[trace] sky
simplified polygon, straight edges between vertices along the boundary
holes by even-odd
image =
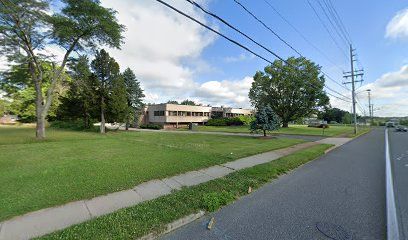
[[[145,102],[158,103],[176,100],[191,99],[199,103],[217,106],[250,107],[248,92],[256,72],[262,70],[268,63],[260,59],[182,16],[154,0],[101,0],[102,5],[117,10],[118,21],[126,26],[125,38],[121,49],[109,49],[109,53],[120,63],[122,71],[128,66],[134,71],[146,93]],[[364,82],[357,85],[358,114],[368,113],[367,89],[371,89],[375,116],[408,116],[408,4],[406,0],[347,0],[337,1],[331,0],[349,34],[357,55],[356,69],[364,68]],[[319,5],[329,0],[309,0],[331,32],[330,36],[309,5],[307,0],[237,0],[304,56],[322,66],[323,71],[339,84],[327,79],[326,85],[349,98],[351,95],[350,91],[342,87],[343,71],[350,71],[349,47],[346,42],[336,35]],[[246,12],[232,0],[195,0],[201,5],[210,10],[284,58],[298,55]],[[184,0],[163,0],[232,38],[272,61],[277,58],[253,44],[218,21],[205,14]],[[331,105],[351,112],[351,103],[331,97]],[[271,5],[289,22],[299,31],[297,32],[274,11],[267,3]],[[331,37],[335,39],[337,46]]]
[[[153,0],[103,0],[102,5],[118,10],[118,20],[127,27],[125,42],[121,50],[111,50],[112,55],[117,58],[122,67],[129,67],[133,69],[146,90],[146,102],[157,103],[188,98],[204,104],[221,105],[236,107],[250,107],[248,92],[255,72],[264,68],[267,63]],[[402,0],[354,0],[335,1],[331,0],[349,34],[357,55],[356,67],[365,69],[364,82],[357,84],[357,111],[361,114],[368,109],[367,89],[371,89],[374,108],[376,116],[408,116],[408,3]],[[309,0],[331,32],[330,36],[309,5],[307,0],[238,0],[248,9],[304,56],[321,65],[324,72],[339,83],[343,82],[343,71],[350,71],[349,48],[346,42],[336,35],[320,6],[318,0]],[[246,12],[232,0],[202,0],[197,2],[226,20],[284,58],[298,55]],[[201,12],[186,1],[178,0],[166,0],[164,1],[187,13],[273,61],[275,57],[253,44],[215,19]],[[351,92],[328,79],[327,86],[349,97]],[[332,106],[351,111],[351,104],[331,97]],[[300,34],[284,21],[265,1],[272,5],[283,17],[298,30]],[[331,37],[335,39],[337,46]]]

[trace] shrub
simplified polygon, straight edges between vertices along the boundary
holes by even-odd
[[[77,119],[79,120],[71,120],[61,121],[59,120],[50,122],[50,127],[55,128],[65,129],[74,130],[96,130],[99,128],[97,127],[92,125],[90,128],[86,128],[82,119]]]
[[[225,119],[226,118],[219,118],[217,119],[209,119],[207,123],[208,126],[227,126]]]
[[[163,126],[159,124],[154,124],[148,123],[150,124],[144,124],[140,125],[140,128],[143,129],[151,129],[158,130],[163,129]]]
[[[235,196],[231,192],[223,191],[221,192],[216,192],[206,193],[203,197],[203,207],[208,211],[212,212],[218,210],[220,207],[225,205],[235,200]]]
[[[249,126],[254,119],[256,117],[252,116],[240,116],[238,117],[243,124],[244,125]]]
[[[238,116],[240,117],[228,118],[223,118],[209,119],[207,123],[208,126],[237,126],[248,125],[252,122],[253,118],[254,117],[246,116]]]

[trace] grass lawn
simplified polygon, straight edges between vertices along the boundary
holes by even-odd
[[[323,154],[325,149],[329,148],[331,145],[317,145],[271,162],[235,172],[223,178],[217,179],[197,186],[186,188],[172,194],[112,213],[40,238],[44,240],[60,239],[137,239],[151,232],[159,232],[163,231],[165,225],[182,217],[201,210],[214,211],[242,196],[248,194],[248,186],[256,189],[273,179],[314,159]]]
[[[323,135],[323,130],[320,128],[311,128],[304,125],[291,125],[287,128],[280,128],[279,130],[271,132],[271,134],[286,134],[307,135],[313,135],[317,136]],[[219,132],[242,133],[250,133],[249,126],[198,126],[198,131]],[[353,132],[353,128],[350,126],[344,126],[338,125],[334,126],[332,124],[329,128],[324,130],[324,136],[328,136],[328,137],[341,135],[344,134],[350,134]]]
[[[113,132],[103,135],[97,133],[68,131],[51,129],[47,130],[47,141],[35,141],[33,128],[9,127],[0,127],[0,221],[28,212],[76,200],[85,199],[112,192],[130,188],[144,181],[171,176],[176,174],[222,163],[243,157],[271,150],[287,147],[302,142],[294,139],[262,139],[246,137],[193,134],[138,132]]]

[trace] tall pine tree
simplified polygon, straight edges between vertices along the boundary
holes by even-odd
[[[58,118],[62,120],[74,120],[82,118],[83,122],[84,128],[89,129],[92,124],[92,120],[97,118],[98,107],[97,109],[98,101],[98,96],[97,92],[99,84],[95,76],[91,72],[88,58],[85,56],[81,56],[70,65],[70,73],[72,80],[70,83],[67,95],[61,99],[62,103],[58,111]]]
[[[119,64],[103,49],[96,53],[95,59],[91,62],[93,73],[96,77],[99,83],[98,91],[100,107],[100,122],[101,120],[100,131],[101,133],[105,133],[105,129],[106,117],[105,115],[108,107],[108,102],[111,95],[112,85],[114,81],[118,81],[118,78],[120,78],[120,73]],[[114,100],[119,99],[115,95]],[[113,103],[109,105],[114,105]]]
[[[127,92],[127,103],[126,126],[126,130],[128,130],[130,123],[132,120],[136,120],[138,118],[138,114],[140,114],[141,110],[144,106],[143,99],[145,96],[139,82],[134,73],[130,68],[128,68],[122,73]]]

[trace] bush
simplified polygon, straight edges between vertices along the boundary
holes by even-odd
[[[65,129],[74,130],[95,130],[95,131],[99,129],[98,127],[92,125],[90,128],[86,128],[82,119],[77,119],[79,120],[63,121],[54,121],[50,122],[50,127],[55,128]]]
[[[243,124],[244,125],[249,126],[251,123],[255,118],[254,116],[240,116],[238,117]]]
[[[206,193],[203,197],[203,207],[208,211],[213,212],[217,210],[222,206],[226,205],[231,202],[235,200],[235,196],[231,192],[223,191],[221,192],[216,192]]]
[[[226,118],[219,118],[217,119],[209,119],[207,123],[208,126],[227,126],[225,119]]]
[[[237,126],[248,125],[252,122],[253,118],[254,117],[246,116],[238,116],[240,117],[228,118],[223,118],[209,119],[207,123],[208,126]]]
[[[143,129],[151,129],[158,130],[163,129],[163,126],[159,124],[153,124],[149,123],[151,124],[144,124],[140,125],[140,128]]]

